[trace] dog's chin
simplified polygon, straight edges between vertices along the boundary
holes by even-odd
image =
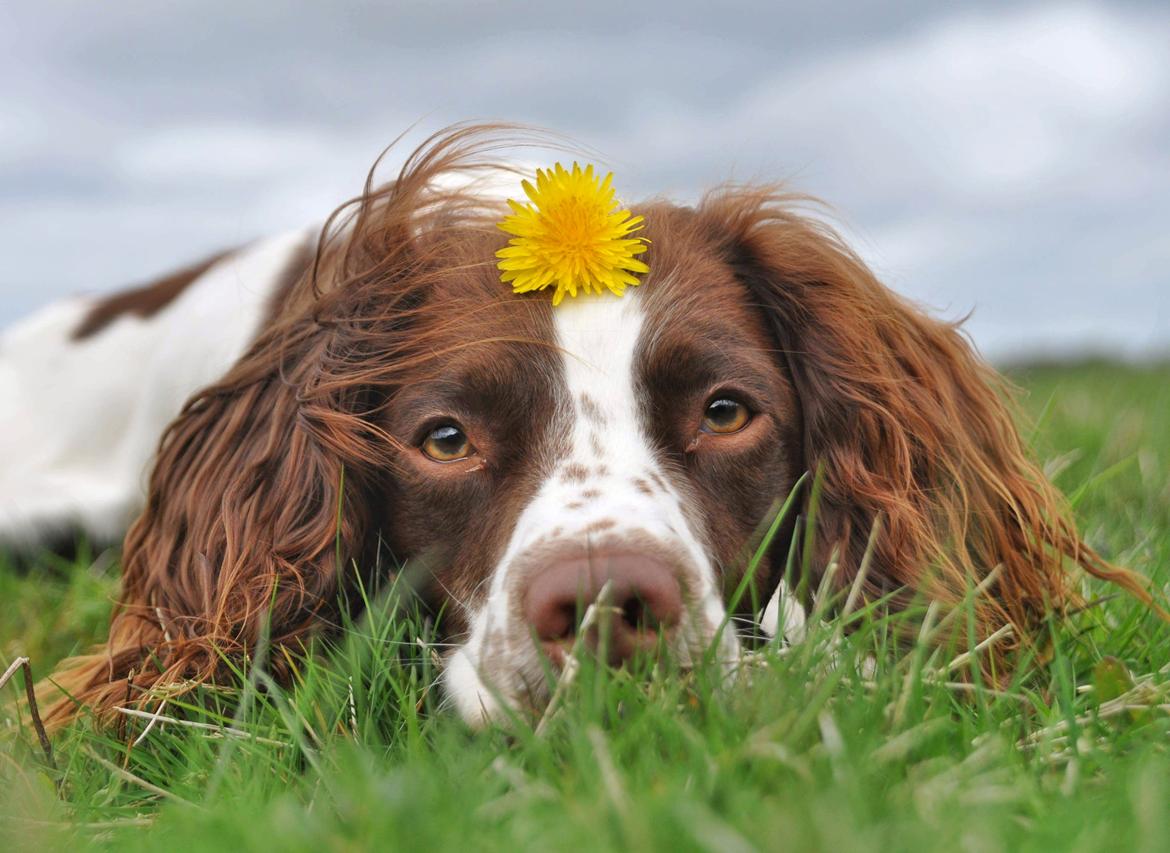
[[[441,677],[441,684],[444,695],[444,705],[451,707],[466,724],[475,729],[481,729],[504,718],[502,698],[498,691],[490,689],[481,677],[467,649],[462,647],[448,656]]]

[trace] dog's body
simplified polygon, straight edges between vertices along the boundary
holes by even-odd
[[[650,273],[623,297],[580,297],[554,309],[545,295],[514,296],[499,280],[493,254],[502,244],[496,203],[450,187],[450,175],[475,166],[481,130],[457,129],[415,153],[395,183],[366,192],[319,246],[304,233],[238,250],[164,287],[137,316],[127,300],[55,308],[5,337],[0,389],[18,406],[1,420],[6,453],[18,462],[1,476],[0,537],[19,544],[74,526],[105,537],[141,508],[124,544],[124,590],[105,649],[70,663],[58,678],[80,701],[101,710],[162,685],[216,678],[224,656],[247,651],[269,619],[273,641],[293,649],[333,617],[351,565],[370,572],[382,554],[427,568],[427,587],[451,644],[443,679],[450,700],[475,723],[548,697],[543,657],[558,667],[577,629],[576,610],[606,587],[618,611],[609,651],[617,662],[661,640],[684,662],[719,637],[719,657],[734,661],[741,647],[734,633],[717,630],[763,529],[806,471],[823,477],[814,536],[802,542],[786,523],[743,600],[765,602],[787,566],[838,567],[834,583],[847,586],[866,563],[865,594],[899,607],[919,593],[952,605],[995,569],[997,579],[973,609],[980,638],[1011,622],[1020,639],[1047,607],[1069,602],[1068,564],[1133,585],[1081,543],[1051,487],[1023,451],[993,376],[954,326],[933,320],[888,291],[833,234],[766,189],[729,188],[688,209],[659,201],[637,209],[646,216]],[[142,507],[138,484],[162,435]],[[54,714],[64,720],[76,710],[65,701]]]
[[[54,545],[82,534],[98,546],[120,541],[131,521],[142,510],[150,464],[162,433],[192,394],[221,377],[245,350],[274,311],[273,299],[298,261],[302,274],[312,235],[306,232],[283,235],[216,256],[142,288],[108,297],[79,297],[52,305],[0,334],[0,525],[0,547],[29,549],[44,544]]]

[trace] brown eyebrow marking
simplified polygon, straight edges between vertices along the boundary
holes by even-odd
[[[582,413],[586,420],[594,424],[603,425],[607,422],[607,418],[599,405],[586,393],[582,393],[579,398]]]
[[[573,463],[566,466],[563,470],[561,476],[562,481],[567,482],[584,482],[588,476],[588,470],[584,465],[577,463]]]

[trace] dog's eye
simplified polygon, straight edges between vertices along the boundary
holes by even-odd
[[[432,459],[439,462],[451,462],[465,458],[471,454],[472,447],[465,433],[458,427],[452,424],[443,424],[432,430],[425,439],[422,445],[423,452]]]
[[[704,432],[720,434],[727,434],[734,433],[742,429],[748,422],[750,418],[750,413],[747,407],[741,402],[728,398],[718,398],[709,403],[705,411],[701,427]]]

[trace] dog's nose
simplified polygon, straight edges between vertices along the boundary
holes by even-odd
[[[592,649],[604,648],[608,662],[613,665],[621,664],[639,652],[655,650],[660,634],[668,634],[681,620],[683,608],[681,588],[676,571],[666,562],[656,557],[640,553],[614,554],[598,553],[587,557],[558,560],[548,565],[534,577],[524,595],[524,615],[552,661],[560,665],[578,637],[583,619],[591,605],[600,605],[583,639]],[[599,602],[597,598],[609,582],[605,602]]]

